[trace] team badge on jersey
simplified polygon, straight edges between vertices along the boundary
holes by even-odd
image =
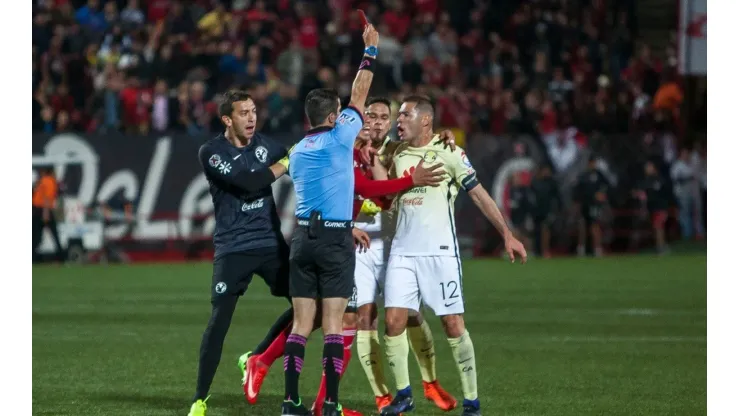
[[[259,146],[255,151],[255,155],[260,162],[265,163],[267,159],[268,152],[266,148],[262,146]]]
[[[221,162],[218,166],[218,171],[219,169],[220,173],[225,175],[230,173],[231,171],[231,167],[230,163],[225,162]]]
[[[352,116],[347,115],[346,113],[342,113],[337,120],[337,123],[344,125],[346,122],[353,123],[355,120],[356,119]]]
[[[424,162],[429,163],[430,163],[434,162],[437,158],[437,153],[434,151],[433,151],[430,150],[425,152],[423,158]]]
[[[215,168],[218,167],[221,162],[221,157],[217,154],[213,154],[209,159],[209,164],[213,167]]]
[[[464,151],[463,151],[461,155],[462,157],[462,161],[464,165],[470,168],[472,168],[472,165]]]

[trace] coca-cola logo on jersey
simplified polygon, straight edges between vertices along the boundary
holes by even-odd
[[[402,199],[403,205],[406,206],[419,206],[423,205],[424,197],[418,196],[419,197],[407,198]]]
[[[201,141],[187,136],[142,137],[93,135],[89,136],[65,133],[56,135],[33,135],[33,176],[37,177],[37,168],[41,166],[52,166],[60,182],[64,185],[65,195],[76,199],[88,207],[107,202],[118,195],[134,203],[136,222],[131,232],[131,238],[144,240],[155,239],[185,238],[212,234],[214,225],[212,200],[208,191],[209,185],[202,172],[197,156]],[[273,191],[278,209],[283,220],[283,232],[288,236],[292,231],[295,202],[291,180],[286,176],[273,183]],[[106,228],[106,237],[115,239],[124,236],[129,227],[122,225]]]

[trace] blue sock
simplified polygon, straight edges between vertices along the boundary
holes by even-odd
[[[465,399],[463,402],[463,407],[472,407],[476,409],[480,409],[480,404],[479,399],[471,400]]]
[[[397,396],[410,397],[412,396],[412,391],[410,386],[407,386],[407,387],[397,392]]]

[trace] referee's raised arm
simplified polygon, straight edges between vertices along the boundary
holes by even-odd
[[[335,138],[345,146],[351,148],[354,146],[354,142],[361,129],[364,122],[363,117],[364,111],[364,107],[372,81],[376,64],[376,59],[378,52],[378,34],[372,25],[367,25],[364,31],[363,36],[365,44],[364,54],[355,79],[352,88],[349,106],[338,114],[337,120],[333,129]]]
[[[365,45],[364,54],[357,74],[352,86],[350,101],[349,106],[356,108],[362,115],[364,112],[364,107],[372,81],[376,64],[376,59],[378,52],[377,46],[379,37],[378,33],[373,26],[369,24],[365,28],[363,34],[363,38]]]

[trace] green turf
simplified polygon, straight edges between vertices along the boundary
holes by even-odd
[[[485,415],[706,415],[706,256],[655,257],[647,256],[583,260],[536,260],[525,266],[513,266],[498,260],[464,262],[467,323],[475,344],[479,378],[478,386]],[[89,267],[38,267],[33,269],[33,413],[37,415],[186,415],[194,388],[199,342],[209,315],[210,264],[203,264]],[[282,370],[277,364],[267,379],[257,406],[248,406],[243,398],[235,360],[258,342],[285,304],[270,297],[263,283],[258,280],[238,306],[209,402],[209,415],[277,415],[283,389]],[[344,404],[370,414],[375,409],[371,392],[357,361],[351,363],[341,389]],[[448,390],[461,399],[460,385],[445,338],[436,319],[431,323],[435,334],[440,380]],[[320,337],[311,337],[301,384],[305,399],[310,403],[320,375]],[[412,382],[420,398],[420,377],[414,359],[410,359]],[[416,415],[443,414],[426,402],[418,404]]]

